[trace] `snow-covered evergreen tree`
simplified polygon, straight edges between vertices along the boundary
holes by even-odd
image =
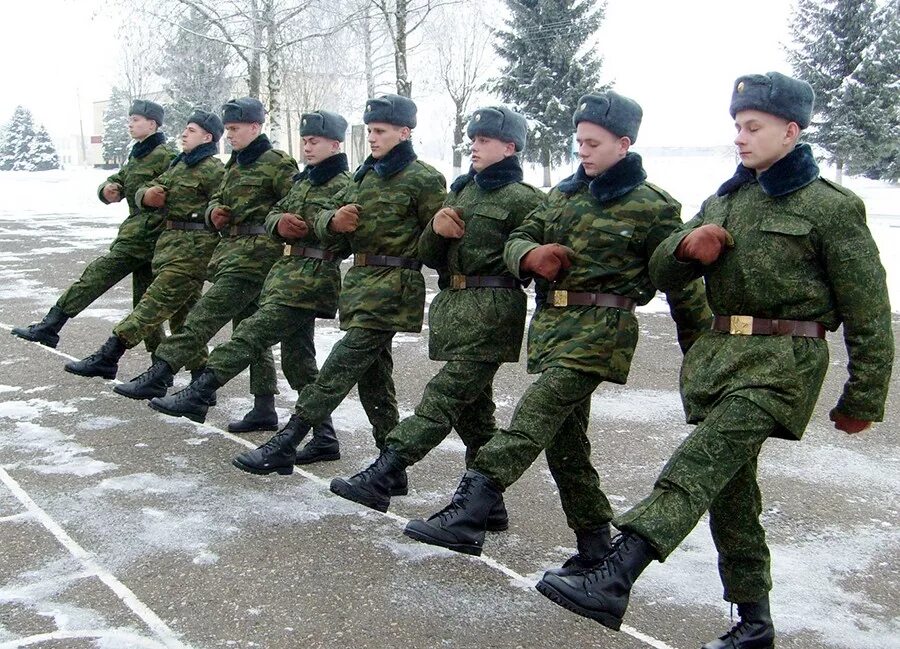
[[[30,161],[34,166],[34,171],[40,171],[60,169],[59,158],[54,145],[48,133],[42,124],[37,130],[31,144],[30,153]]]
[[[572,131],[571,119],[580,97],[586,93],[608,89],[599,83],[602,58],[585,45],[597,30],[604,16],[605,4],[579,0],[506,0],[511,16],[506,21],[506,29],[498,32],[495,47],[497,54],[506,61],[499,77],[492,84],[493,90],[529,119],[529,140],[525,155],[526,159],[540,162],[544,167],[544,186],[550,185],[550,165],[570,158]]]
[[[104,129],[102,143],[102,157],[107,164],[122,165],[127,157],[131,140],[126,127],[126,123],[130,102],[126,92],[115,86],[111,92],[109,100],[103,116],[103,123]]]
[[[36,132],[31,113],[24,107],[18,106],[0,138],[0,170],[9,171],[40,171],[60,168],[58,158],[53,144],[43,125]]]

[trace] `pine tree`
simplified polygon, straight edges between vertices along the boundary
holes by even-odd
[[[22,170],[27,171],[32,170],[32,165],[29,159],[30,146],[35,134],[32,115],[27,109],[18,105],[6,129],[6,135],[3,149],[0,153],[0,169],[18,171]]]
[[[525,153],[525,159],[540,162],[544,168],[544,186],[550,186],[550,165],[569,159],[572,128],[571,119],[580,97],[586,93],[606,90],[608,86],[599,86],[599,72],[603,60],[590,48],[583,47],[597,30],[604,16],[605,3],[596,4],[583,0],[505,0],[512,16],[506,20],[507,29],[498,32],[494,51],[507,62],[492,87],[505,101],[510,103],[529,120],[529,141]]]
[[[107,164],[120,165],[126,161],[131,140],[125,125],[130,103],[126,93],[115,86],[111,92],[109,100],[103,116],[104,129],[102,143],[102,157]]]
[[[59,169],[60,167],[58,155],[50,137],[42,124],[37,131],[31,143],[30,152],[30,160],[34,167],[33,171],[42,171]]]

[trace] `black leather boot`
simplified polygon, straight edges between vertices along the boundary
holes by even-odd
[[[132,399],[142,400],[165,396],[168,388],[171,384],[174,373],[168,363],[162,360],[154,360],[151,366],[144,372],[128,382],[117,385],[113,388],[114,392]]]
[[[617,537],[613,542],[612,550],[597,567],[588,571],[562,576],[547,572],[536,586],[537,590],[557,604],[575,613],[595,620],[614,631],[619,629],[629,601],[630,591],[636,579],[655,557],[653,550],[640,536],[627,533]]]
[[[11,331],[12,334],[23,339],[39,343],[55,349],[59,341],[59,332],[68,320],[70,318],[57,306],[53,306],[40,322],[29,325],[25,327],[14,327]]]
[[[447,548],[454,551],[477,556],[481,554],[489,514],[501,497],[501,491],[491,479],[477,471],[469,470],[464,475],[449,505],[426,520],[411,520],[403,531],[406,536],[422,542]]]
[[[577,546],[577,553],[565,561],[561,568],[549,569],[546,574],[554,574],[558,576],[563,576],[580,573],[597,567],[607,554],[611,551],[612,547],[610,532],[610,527],[608,523],[596,528],[579,530],[575,530]]]
[[[386,512],[389,506],[393,487],[399,482],[401,475],[405,475],[405,463],[396,452],[388,447],[369,467],[347,479],[338,478],[331,480],[330,491],[346,499],[351,500],[381,512]]]
[[[118,361],[126,350],[125,343],[118,336],[113,335],[95,352],[81,360],[67,362],[64,366],[65,371],[81,376],[90,377],[101,377],[107,379],[115,379],[118,368]]]
[[[199,377],[207,368],[206,364],[198,368],[190,370],[191,378],[192,382],[199,378]],[[215,393],[213,393],[211,402],[207,405],[213,407],[217,405],[217,398]],[[172,387],[171,383],[168,387]]]
[[[775,632],[771,617],[768,596],[766,596],[758,602],[737,604],[740,620],[729,632],[715,640],[704,645],[701,649],[775,649]]]
[[[274,404],[274,395],[258,395],[254,397],[254,405],[244,416],[241,420],[232,421],[227,426],[228,432],[237,433],[243,433],[259,431],[274,431],[278,430],[278,418]]]
[[[332,461],[341,459],[339,442],[336,436],[331,417],[328,418],[312,430],[312,439],[296,454],[295,465],[304,465],[322,461]]]
[[[500,532],[509,529],[509,522],[508,515],[503,498],[501,493],[500,498],[491,509],[486,522],[486,531],[491,532]]]
[[[199,423],[204,423],[209,407],[215,404],[216,390],[222,385],[216,378],[212,370],[205,370],[185,388],[172,395],[150,399],[149,406],[153,409],[168,415],[176,417],[184,417]]]
[[[261,475],[265,475],[276,472],[282,475],[289,475],[293,472],[297,446],[312,428],[295,413],[282,429],[268,441],[254,450],[243,453],[236,457],[231,463],[236,467],[247,472]]]

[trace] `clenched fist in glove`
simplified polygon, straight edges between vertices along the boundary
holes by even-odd
[[[716,261],[722,253],[725,247],[734,247],[734,241],[730,233],[721,226],[713,224],[706,224],[691,231],[680,243],[675,253],[676,258],[681,261],[696,261],[704,265],[709,265]]]
[[[153,208],[159,208],[164,206],[166,201],[166,196],[165,189],[159,185],[155,185],[144,191],[142,202],[145,206]]]
[[[343,206],[336,211],[329,224],[329,229],[338,233],[352,233],[357,229],[359,222],[359,205],[355,204],[348,204]]]
[[[454,239],[460,239],[465,233],[465,224],[460,215],[452,208],[448,207],[444,207],[437,212],[432,221],[432,228],[435,233],[445,238]]]
[[[277,224],[277,231],[279,235],[285,239],[299,239],[307,235],[309,231],[308,226],[304,220],[297,215],[290,213],[284,213],[281,217]]]
[[[230,215],[230,208],[223,206],[215,207],[210,214],[210,219],[216,230],[220,230],[228,224],[231,218]]]
[[[119,202],[122,198],[122,190],[121,186],[115,183],[107,183],[103,188],[102,193],[105,200],[109,203]]]
[[[556,243],[542,245],[529,251],[520,261],[520,270],[523,274],[527,272],[541,277],[550,281],[554,281],[562,270],[567,270],[571,265],[570,255],[574,255],[574,250]]]

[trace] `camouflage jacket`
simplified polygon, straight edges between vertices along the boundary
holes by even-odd
[[[757,178],[741,165],[736,175],[704,202],[697,216],[662,244],[652,258],[651,273],[660,286],[677,287],[703,275],[710,306],[717,315],[739,315],[820,322],[832,331],[842,324],[849,360],[849,377],[836,409],[860,420],[881,421],[894,357],[891,318],[884,273],[875,244],[865,222],[865,206],[853,193],[820,177],[809,145],[801,145]],[[736,394],[758,403],[782,425],[777,436],[800,439],[811,416],[828,364],[828,347],[823,339],[781,336],[745,336],[710,332],[697,342],[685,359],[681,377],[682,395],[690,423],[702,420],[721,399]],[[710,266],[678,262],[673,254],[687,232],[708,222],[724,226],[731,234],[736,244]]]
[[[230,225],[263,226],[266,217],[275,204],[288,194],[293,184],[293,177],[299,171],[293,158],[286,153],[272,148],[266,136],[262,134],[241,151],[235,151],[225,166],[223,181],[210,200],[206,214],[208,224],[212,227],[209,216],[215,207],[229,207],[231,216]],[[274,263],[283,252],[283,246],[265,234],[246,236],[224,236],[214,251],[209,267],[209,275],[214,279],[220,275],[233,273],[263,281]]]
[[[553,189],[542,207],[534,211],[510,237],[505,249],[504,258],[510,270],[519,277],[521,258],[540,244],[559,243],[573,249],[572,266],[556,283],[555,289],[580,292],[603,292],[631,298],[639,305],[647,304],[657,291],[648,274],[648,261],[659,243],[682,225],[679,203],[662,190],[646,182],[640,156],[630,152],[623,160],[592,180],[584,175],[583,168]],[[528,372],[540,372],[550,367],[565,367],[589,373],[614,383],[626,383],[638,337],[638,324],[634,312],[615,308],[587,306],[557,307],[546,303],[538,308],[530,324],[528,343]],[[686,349],[710,326],[710,315],[700,281],[666,293],[682,349]]]
[[[522,223],[524,217],[542,202],[544,194],[522,181],[522,172],[517,159],[513,157],[489,167],[479,173],[460,176],[453,184],[444,205],[455,209],[465,223],[465,235],[460,239],[446,239],[435,233],[430,223],[425,227],[419,242],[419,254],[424,263],[440,271],[442,288],[429,307],[429,353],[432,360],[460,360],[514,362],[519,358],[526,314],[526,295],[521,288],[479,288],[455,289],[448,285],[449,275],[512,277],[503,262],[503,249],[509,234]]]
[[[315,234],[313,216],[329,206],[328,199],[341,190],[350,182],[346,155],[341,152],[313,167],[308,167],[296,177],[296,181],[288,195],[276,204],[266,219],[266,228],[272,238],[294,246],[327,249],[338,257],[331,262],[301,256],[285,255],[275,262],[266,279],[261,296],[261,304],[272,303],[309,310],[324,318],[335,318],[341,284],[340,261],[350,253],[345,239],[341,239],[325,247]],[[296,214],[305,220],[310,229],[309,234],[301,239],[285,240],[277,232],[277,225],[284,213]]]
[[[166,144],[164,134],[156,133],[133,146],[129,159],[118,171],[110,176],[98,187],[97,193],[101,202],[108,203],[103,196],[103,187],[110,182],[121,186],[121,194],[128,204],[129,214],[119,227],[117,236],[110,247],[129,255],[151,259],[157,238],[161,232],[162,217],[154,211],[142,209],[136,199],[136,193],[140,187],[165,171],[175,156],[175,152]]]
[[[368,158],[355,173],[352,182],[331,199],[331,208],[351,203],[360,205],[359,229],[348,235],[335,234],[327,228],[335,209],[323,210],[316,215],[316,233],[327,246],[345,237],[353,253],[365,253],[418,259],[418,240],[423,228],[441,206],[446,195],[445,178],[431,166],[417,159],[410,142],[406,141],[397,145],[381,159]],[[340,326],[345,330],[354,327],[391,331],[419,332],[423,321],[425,290],[422,272],[397,267],[353,266],[345,274],[339,302]]]
[[[140,205],[147,189],[152,186],[162,186],[166,192],[166,205],[161,209],[143,208],[149,211],[157,211],[164,220],[203,222],[206,207],[214,191],[218,189],[224,174],[223,163],[215,157],[215,145],[211,144],[202,150],[203,144],[189,154],[180,154],[165,172],[139,189],[136,194],[136,200]],[[207,266],[211,255],[220,239],[211,229],[203,230],[163,230],[157,241],[152,262],[154,274],[165,270],[205,279]]]

